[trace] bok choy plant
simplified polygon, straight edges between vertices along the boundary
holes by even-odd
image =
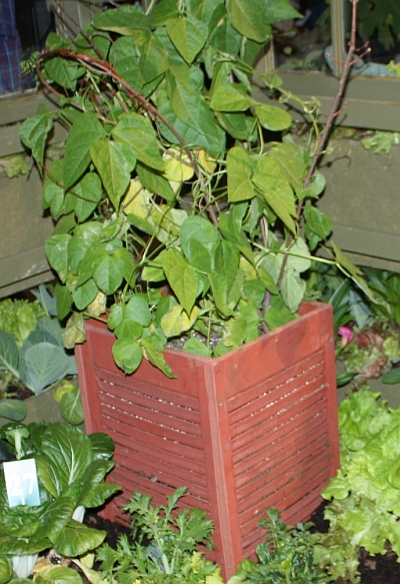
[[[85,509],[99,507],[120,489],[119,485],[104,480],[114,465],[112,461],[114,444],[107,434],[98,433],[87,436],[78,428],[65,423],[50,423],[39,422],[28,425],[10,423],[0,428],[0,445],[17,459],[34,458],[36,465],[40,496],[40,504],[36,506],[20,505],[9,507],[4,475],[0,476],[0,583],[5,584],[11,580],[13,572],[20,578],[27,578],[39,553],[51,550],[66,558],[79,558],[98,547],[104,540],[106,533],[86,526],[82,522]]]

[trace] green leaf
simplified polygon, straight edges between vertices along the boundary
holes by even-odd
[[[138,176],[143,187],[152,193],[156,193],[166,200],[167,202],[171,203],[176,199],[176,195],[170,185],[169,181],[162,176],[157,172],[156,172],[142,164],[138,162],[136,169]]]
[[[167,75],[167,86],[169,101],[172,109],[176,116],[183,122],[195,130],[199,130],[199,124],[198,111],[201,106],[202,108],[203,99],[196,83],[193,88],[190,83],[184,83],[182,82],[171,74]]]
[[[250,107],[251,103],[250,97],[235,88],[233,84],[220,84],[212,94],[210,105],[211,108],[218,111],[229,112],[245,111]]]
[[[93,434],[88,435],[92,445],[93,455],[94,460],[107,460],[111,459],[114,453],[115,447],[114,443],[112,439],[109,435],[102,432],[92,433]]]
[[[290,1],[286,0],[265,0],[265,8],[268,22],[272,24],[276,23],[280,21],[285,20],[296,18],[301,18],[302,16],[292,5]]]
[[[303,238],[299,236],[289,248],[287,248],[289,253],[287,262],[287,266],[291,268],[300,273],[308,270],[311,266],[311,258],[309,249],[306,243]],[[285,248],[282,246],[282,250]]]
[[[74,348],[75,344],[84,342],[86,339],[85,331],[84,327],[83,314],[78,312],[73,312],[66,323],[66,327],[63,333],[63,343],[65,348],[70,349]]]
[[[96,208],[102,196],[101,182],[98,175],[95,173],[86,173],[83,177],[73,188],[73,193],[76,197],[76,200],[74,208],[74,212],[79,222],[85,221],[92,213]]]
[[[191,13],[197,18],[201,20],[206,23],[213,28],[218,23],[221,18],[225,13],[224,6],[224,0],[188,0],[187,6]]]
[[[61,566],[53,566],[45,569],[36,574],[35,578],[36,584],[82,584],[82,579],[75,569],[70,568]]]
[[[76,183],[81,177],[87,168],[91,160],[90,153],[90,145],[96,140],[102,140],[105,136],[105,132],[102,125],[95,115],[91,113],[84,113],[78,117],[69,131],[66,143],[66,149],[64,158],[63,175],[64,189],[66,190]]]
[[[22,122],[20,129],[20,136],[23,143],[32,151],[32,155],[39,164],[40,168],[44,161],[44,154],[48,136],[53,127],[53,120],[54,112],[49,111],[44,113],[38,114]]]
[[[167,312],[161,317],[161,326],[163,334],[168,338],[181,336],[181,335],[192,327],[198,316],[199,312],[197,307],[194,307],[189,316],[180,305],[174,304],[169,307]]]
[[[303,149],[295,144],[287,143],[277,143],[268,153],[267,158],[270,158],[276,168],[275,172],[276,172],[275,176],[282,178],[288,182],[296,192],[303,190],[304,179],[307,171],[306,158]]]
[[[64,423],[54,423],[45,430],[42,436],[41,447],[43,454],[37,458],[38,474],[40,480],[53,497],[57,499],[62,496],[68,490],[68,486],[77,481],[84,478],[88,467],[93,459],[92,446],[89,439],[82,431],[75,427]]]
[[[211,357],[211,352],[209,348],[198,338],[192,337],[185,342],[184,347],[184,351],[193,354],[206,357]]]
[[[243,287],[243,273],[239,270],[234,271],[234,279],[231,274],[228,278],[219,273],[213,273],[209,275],[209,277],[213,293],[213,297],[218,311],[224,317],[228,317],[232,315],[236,306],[239,301]]]
[[[171,287],[187,314],[190,315],[199,291],[199,281],[195,272],[179,252],[171,249],[166,251],[162,257],[162,266]]]
[[[232,214],[227,215],[221,214],[219,217],[219,229],[225,240],[233,244],[253,266],[255,264],[255,260],[253,250],[247,237],[242,231],[237,229],[232,217]]]
[[[143,356],[142,348],[138,342],[126,339],[117,339],[113,345],[112,350],[113,357],[117,366],[121,368],[126,374],[131,374],[138,369],[142,360]]]
[[[133,295],[129,300],[126,306],[126,317],[138,323],[144,327],[150,326],[151,322],[151,315],[149,307],[147,302],[144,297],[137,295]]]
[[[400,368],[395,368],[388,371],[382,376],[381,381],[386,384],[393,384],[400,383]]]
[[[260,2],[257,0],[228,0],[226,5],[229,17],[233,27],[241,34],[246,37],[260,43],[265,41],[271,36],[271,28],[264,10],[260,10]]]
[[[108,31],[115,32],[122,35],[130,36],[137,30],[149,30],[149,21],[143,10],[137,6],[133,5],[123,5],[116,9],[110,9],[95,16],[92,23],[95,28]]]
[[[307,222],[307,226],[322,240],[324,240],[328,237],[332,230],[332,223],[328,217],[323,212],[313,205],[310,204],[305,206],[304,211],[304,216]]]
[[[157,32],[149,36],[147,41],[144,45],[140,47],[140,55],[138,63],[141,80],[143,85],[154,83],[154,84],[158,84],[167,70],[169,65],[167,53],[163,45],[157,37]]]
[[[373,302],[377,302],[379,305],[379,299],[377,300],[374,292],[368,285],[365,279],[364,279],[362,270],[352,262],[348,256],[344,253],[334,241],[330,241],[334,252],[337,267],[343,271],[346,274],[353,279],[353,280],[364,292]]]
[[[200,99],[196,108],[192,111],[193,117],[190,125],[181,120],[178,115],[174,112],[170,101],[166,100],[160,107],[160,111],[164,114],[184,141],[194,147],[203,148],[214,157],[219,157],[225,148],[225,133],[215,122],[212,112],[203,99]],[[171,143],[181,146],[181,142],[177,138],[165,124],[162,124],[160,128],[162,134]],[[196,128],[192,127],[196,124]]]
[[[301,278],[300,273],[289,266],[286,266],[283,276],[280,288],[283,300],[293,314],[298,310],[300,304],[303,300],[306,288],[306,284],[305,280]]]
[[[290,128],[292,121],[290,114],[285,110],[276,106],[273,106],[265,104],[260,104],[255,106],[255,113],[261,125],[265,128],[272,131],[282,131],[286,129]]]
[[[70,358],[62,348],[51,343],[45,342],[41,342],[28,348],[24,356],[26,368],[24,383],[36,394],[40,393],[45,388],[69,374],[73,364]]]
[[[212,257],[220,241],[220,238],[217,229],[205,218],[198,216],[188,216],[181,225],[179,236],[179,240],[182,251],[192,264],[196,253],[196,247],[191,245],[194,241],[199,242]]]
[[[213,30],[210,40],[212,47],[219,51],[233,55],[237,55],[240,49],[242,41],[242,37],[232,26],[226,14],[222,21],[219,21],[217,25]]]
[[[120,37],[116,39],[111,48],[110,57],[114,64],[115,71],[130,85],[138,92],[142,94],[144,97],[148,97],[153,89],[149,83],[151,91],[149,92],[143,88],[141,77],[139,70],[139,58],[133,37]]]
[[[104,140],[95,140],[90,146],[90,155],[99,173],[111,202],[117,212],[118,211],[120,200],[126,191],[130,183],[131,173],[136,163],[136,157],[131,148],[125,144]]]
[[[121,486],[111,483],[104,484],[104,480],[107,474],[110,472],[114,465],[112,461],[98,458],[100,459],[93,460],[89,466],[82,485],[81,496],[77,501],[77,505],[87,508],[94,508],[99,507],[114,493],[121,489]]]
[[[85,74],[85,68],[80,66],[72,59],[66,59],[62,57],[55,56],[45,62],[45,70],[47,75],[60,86],[75,91],[77,80]]]
[[[264,284],[261,279],[251,279],[245,282],[243,287],[243,291],[247,299],[254,304],[257,308],[262,308],[263,301],[265,297],[265,293],[266,289]]]
[[[179,15],[178,8],[175,0],[162,0],[154,5],[149,15],[149,19],[152,26],[157,26],[165,24],[169,18],[174,18]]]
[[[75,288],[72,293],[72,298],[74,302],[77,309],[81,311],[85,309],[95,299],[98,292],[98,288],[96,284],[92,278],[91,278],[85,282],[81,285]]]
[[[1,553],[0,554],[0,584],[7,584],[12,578],[13,570],[11,558]],[[28,580],[25,582],[29,582]]]
[[[256,171],[252,179],[254,184],[275,213],[292,233],[295,233],[296,228],[293,219],[296,215],[296,207],[294,194],[292,188],[287,180],[282,176],[280,167],[276,165],[274,160],[268,157],[263,157],[257,161]]]
[[[228,202],[234,202],[252,199],[255,195],[251,179],[252,169],[250,156],[241,146],[235,146],[229,150],[227,157],[228,191]]]
[[[27,413],[27,407],[25,402],[21,400],[10,398],[0,400],[0,416],[8,419],[14,421],[20,421],[24,419]]]
[[[173,374],[171,367],[167,365],[160,343],[159,339],[153,334],[148,337],[142,339],[142,345],[145,352],[146,357],[150,363],[162,371],[166,376],[171,378],[175,377]]]
[[[121,117],[116,127],[112,130],[112,134],[115,140],[130,146],[133,150],[138,160],[149,167],[162,172],[165,166],[161,155],[159,149],[156,135],[152,125],[144,116],[132,112]]]
[[[74,425],[78,425],[84,423],[84,418],[81,399],[80,391],[78,386],[71,384],[68,390],[63,392],[59,401],[61,414],[64,420],[70,424]]]
[[[143,331],[143,326],[137,322],[134,321],[127,318],[125,318],[114,328],[114,332],[115,336],[119,339],[136,340],[142,337]]]
[[[208,26],[200,20],[188,16],[183,18],[178,18],[168,19],[166,27],[169,37],[179,52],[188,64],[191,64],[195,58],[205,45],[208,35]]]
[[[57,234],[50,237],[46,240],[45,247],[46,255],[50,265],[58,274],[62,282],[65,282],[68,274],[68,245],[71,238],[70,234]]]
[[[60,554],[67,557],[76,557],[84,554],[91,550],[95,549],[101,545],[106,536],[106,532],[99,530],[86,527],[83,523],[72,521],[67,526],[56,534],[51,539],[55,550]]]
[[[264,319],[270,329],[272,330],[289,322],[295,319],[296,315],[291,312],[285,304],[283,300],[280,296],[272,296],[270,301],[270,305],[265,315]]]
[[[236,247],[230,242],[223,240],[217,250],[215,261],[215,269],[217,273],[222,275],[225,278],[227,287],[231,287],[237,277],[237,270],[239,266],[240,254]]]
[[[348,373],[337,375],[336,379],[337,385],[337,387],[342,387],[348,384],[357,374],[357,372],[350,372],[352,373]]]
[[[94,280],[99,289],[107,295],[114,293],[120,286],[124,277],[125,264],[122,259],[107,254],[107,255],[97,267],[93,275]]]
[[[267,290],[272,294],[278,294],[279,292],[274,280],[269,272],[265,269],[261,267],[259,267],[258,272],[260,279]]]
[[[217,119],[221,126],[233,137],[239,140],[249,141],[253,141],[252,139],[256,126],[256,121],[253,116],[238,112],[228,113],[217,112]]]
[[[17,379],[19,378],[18,371],[19,351],[13,335],[5,331],[0,330],[0,369],[6,370],[11,372],[13,376]]]
[[[61,530],[68,524],[72,517],[75,508],[73,500],[69,497],[59,497],[61,498],[49,502],[40,518],[40,525],[32,537],[32,541],[38,541],[47,538]]]

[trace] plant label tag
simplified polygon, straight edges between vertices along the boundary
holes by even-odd
[[[18,505],[36,506],[40,504],[40,499],[35,459],[27,459],[18,461],[4,462],[3,465],[9,506],[14,507]]]

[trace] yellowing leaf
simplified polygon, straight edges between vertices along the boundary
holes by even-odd
[[[189,317],[180,305],[176,305],[171,307],[161,320],[161,327],[163,332],[168,338],[178,336],[191,328],[197,319],[199,314],[199,309],[195,306],[192,310]]]
[[[189,162],[189,158],[185,155],[180,153],[177,149],[171,149],[164,154],[163,157],[165,164],[165,169],[163,175],[169,182],[175,193],[179,189],[180,185],[184,182],[191,179],[194,173],[193,169]]]
[[[160,209],[154,209],[149,219],[154,225],[158,227],[157,234],[157,239],[161,242],[166,242],[171,240],[171,236],[175,236],[178,237],[180,232],[180,227],[187,217],[187,212],[182,209],[170,209],[166,206],[161,206]]]
[[[198,162],[200,165],[207,173],[212,174],[215,170],[217,165],[216,160],[203,149],[198,150]]]
[[[239,267],[242,272],[243,272],[245,280],[246,281],[257,277],[257,273],[256,271],[249,261],[242,256],[240,258]]]
[[[145,189],[137,178],[130,181],[130,185],[122,203],[122,209],[126,215],[131,214],[135,215],[144,219],[148,217],[150,205],[150,195],[149,191]]]

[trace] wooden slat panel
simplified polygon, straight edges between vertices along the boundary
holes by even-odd
[[[136,375],[117,378],[118,371],[111,361],[111,346],[115,338],[100,324],[87,325],[89,340],[97,339],[101,344],[93,350],[84,345],[78,349],[77,356],[89,355],[100,367],[77,360],[88,432],[105,428],[117,443],[113,479],[157,498],[188,482],[195,505],[208,511],[215,525],[215,554],[211,557],[221,565],[226,578],[233,574],[241,558],[254,552],[248,547],[263,540],[264,533],[256,524],[268,506],[276,506],[286,513],[286,519],[306,520],[319,502],[319,491],[338,466],[337,407],[334,403],[335,381],[331,307],[315,303],[304,309],[304,317],[275,333],[214,360],[168,350],[166,359],[173,365],[187,363],[175,379],[168,379],[145,362]],[[120,521],[127,521],[121,511],[121,497],[112,504],[109,516]],[[245,350],[257,360],[253,365]],[[237,369],[236,359],[245,370]],[[111,373],[104,371],[110,363]],[[307,339],[306,333],[312,334],[312,340]],[[238,385],[239,380],[244,382],[244,388]]]

